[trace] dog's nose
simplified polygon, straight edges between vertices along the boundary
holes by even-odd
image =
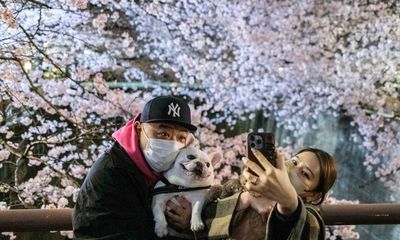
[[[189,160],[193,160],[196,159],[196,156],[191,154],[189,155],[187,155],[187,157]]]
[[[193,169],[193,173],[194,172],[196,176],[201,176],[203,174],[203,170],[204,166],[202,162],[198,162],[194,163],[196,164],[195,168]]]

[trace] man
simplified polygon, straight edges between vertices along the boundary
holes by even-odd
[[[142,113],[137,116],[112,135],[115,141],[111,148],[94,163],[81,187],[75,207],[73,217],[74,239],[100,239],[104,240],[119,239],[158,239],[154,233],[154,224],[151,209],[151,191],[154,185],[161,177],[160,173],[168,169],[173,163],[179,150],[186,146],[191,131],[195,131],[196,127],[191,124],[190,108],[182,99],[171,96],[161,96],[153,99],[146,103]]]

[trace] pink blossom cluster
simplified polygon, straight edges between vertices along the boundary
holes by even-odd
[[[88,1],[86,0],[66,0],[66,3],[72,7],[74,7],[82,10],[86,9],[88,5]]]
[[[6,8],[0,8],[0,20],[2,20],[6,22],[8,26],[8,27],[13,28],[17,28],[18,26],[18,24],[14,16],[14,15],[10,9]]]
[[[400,158],[396,158],[391,160],[387,165],[381,166],[376,170],[375,174],[376,178],[380,179],[383,183],[384,182],[387,187],[392,190],[393,194],[391,198],[392,200],[396,199],[395,193],[396,195],[398,192],[398,187],[400,183]]]
[[[104,29],[108,19],[108,16],[105,14],[100,14],[95,18],[93,19],[93,23],[92,21],[94,27],[100,30],[103,30]]]

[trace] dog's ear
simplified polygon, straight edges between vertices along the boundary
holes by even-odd
[[[198,149],[200,148],[200,145],[198,139],[196,139],[194,135],[191,133],[189,133],[186,141],[186,146],[190,146],[194,147]]]
[[[219,163],[222,158],[222,154],[218,151],[214,151],[216,152],[211,152],[213,153],[209,154],[209,156],[211,160],[211,162],[214,168],[218,163]]]

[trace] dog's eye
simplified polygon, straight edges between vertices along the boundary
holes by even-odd
[[[192,155],[187,155],[187,158],[190,160],[196,159],[196,156]]]
[[[210,167],[210,163],[207,162],[206,165],[208,169]]]

